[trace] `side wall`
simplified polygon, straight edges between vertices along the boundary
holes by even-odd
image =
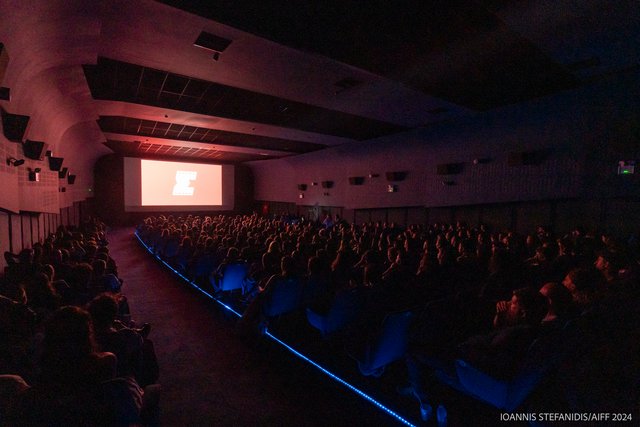
[[[58,226],[62,225],[69,226],[76,226],[90,217],[90,207],[88,202],[77,202],[68,207],[62,208],[59,213],[44,213],[28,212],[16,213],[0,210],[0,252],[4,254],[4,252],[9,251],[13,253],[18,253],[23,249],[32,247],[34,243],[43,242],[45,238],[56,230]],[[0,257],[0,271],[4,271],[6,264],[4,257]]]
[[[350,210],[415,206],[438,207],[565,199],[596,199],[611,197],[636,197],[640,195],[637,175],[626,177],[616,176],[617,160],[640,159],[639,147],[640,100],[635,94],[640,91],[638,76],[617,76],[616,81],[602,81],[581,89],[449,122],[360,144],[356,143],[291,158],[251,163],[256,182],[256,200],[291,203],[307,206],[339,206]],[[508,164],[509,153],[536,151],[542,156],[539,164],[515,166]],[[460,174],[437,175],[437,165],[446,163],[462,163]],[[394,182],[386,180],[386,172],[406,171],[406,180]],[[350,185],[348,178],[354,176],[365,177],[363,185]],[[334,185],[330,190],[310,184],[333,180]],[[397,185],[397,192],[386,192],[389,184]],[[297,189],[297,184],[308,184],[305,192]]]

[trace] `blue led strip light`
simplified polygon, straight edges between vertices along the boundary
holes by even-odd
[[[281,345],[291,353],[313,366],[331,378],[343,385],[400,422],[405,425],[415,427],[415,425],[362,391],[323,367],[272,334],[268,330],[263,334],[275,342]],[[140,237],[137,232],[133,234],[146,249],[150,253],[172,271],[189,284],[200,292],[237,316],[242,318],[242,315],[226,304],[222,302],[190,280],[153,252],[145,242]]]
[[[292,353],[321,371],[333,379],[340,383],[377,407],[393,417],[400,422],[409,426],[415,426],[413,424],[395,412],[380,403],[372,397],[357,388],[331,372],[324,368],[314,361],[310,359],[267,331],[266,330],[265,335],[284,347]]]
[[[209,298],[216,302],[223,307],[238,317],[242,317],[242,315],[236,311],[231,307],[225,304],[221,301],[216,298],[205,290],[199,287],[195,282],[191,281],[185,276],[174,268],[160,257],[154,253],[149,247],[140,237],[137,232],[134,234],[139,241],[146,249],[150,253],[158,260],[163,264],[186,282],[199,291],[204,295]]]

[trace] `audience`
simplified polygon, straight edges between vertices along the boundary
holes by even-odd
[[[122,281],[117,277],[116,263],[109,255],[104,231],[105,225],[93,218],[78,228],[61,226],[42,243],[36,243],[33,249],[25,249],[17,255],[4,253],[8,265],[0,282],[0,419],[2,425],[30,426],[39,425],[139,425],[152,423],[156,415],[155,408],[143,407],[144,393],[141,387],[157,382],[158,368],[152,343],[146,338],[151,327],[145,324],[141,329],[132,328],[126,297],[120,293]],[[94,317],[82,308],[88,301],[92,291],[101,294],[88,306]]]
[[[426,400],[424,377],[430,369],[448,369],[454,358],[461,358],[499,380],[517,376],[532,344],[544,337],[570,332],[581,334],[595,327],[606,330],[616,327],[610,319],[625,320],[636,335],[640,327],[630,314],[638,303],[638,244],[621,244],[605,234],[598,237],[579,228],[558,237],[542,226],[528,236],[490,230],[487,226],[470,227],[463,224],[412,225],[406,228],[381,222],[356,225],[326,215],[324,222],[299,221],[289,217],[274,219],[253,215],[239,216],[149,216],[137,228],[137,233],[156,253],[204,287],[224,272],[225,266],[243,259],[248,267],[241,294],[233,301],[245,311],[240,324],[250,334],[267,320],[264,309],[281,289],[288,288],[296,309],[312,308],[316,313],[327,313],[336,297],[354,289],[363,312],[352,320],[358,327],[345,327],[346,339],[363,340],[361,335],[374,336],[374,328],[387,313],[408,309],[415,313],[407,359],[411,394]],[[103,224],[94,220],[78,229],[61,228],[42,243],[16,254],[4,254],[8,265],[0,287],[0,339],[9,346],[2,346],[1,374],[18,375],[30,388],[17,394],[11,420],[19,426],[46,417],[62,422],[78,422],[91,415],[114,421],[140,422],[142,392],[140,388],[158,381],[158,369],[147,325],[138,329],[131,320],[115,261],[109,255]],[[98,399],[100,414],[83,412],[79,400]],[[59,408],[48,398],[52,388],[70,398]],[[36,408],[29,417],[22,417],[30,404]],[[580,359],[570,348],[556,349]],[[611,351],[616,351],[610,342],[599,341]],[[572,337],[567,342],[579,342],[580,335]],[[300,323],[300,316],[287,321]],[[568,399],[568,408],[578,408]],[[82,308],[86,303],[90,316]]]
[[[100,350],[113,353],[117,356],[117,376],[122,377],[133,377],[142,387],[156,382],[158,378],[158,366],[152,344],[147,337],[150,331],[150,325],[146,324],[139,329],[129,327],[117,319],[119,304],[118,297],[110,293],[104,293],[97,296],[88,304],[87,309],[91,316],[94,328],[96,342]]]
[[[138,228],[139,235],[158,253],[172,239],[191,236],[197,247],[190,265],[198,265],[198,270],[186,271],[192,277],[216,272],[229,248],[236,248],[252,264],[245,280],[247,292],[236,302],[246,310],[240,324],[259,323],[264,301],[275,280],[294,275],[303,281],[300,308],[311,306],[315,313],[327,313],[336,297],[357,288],[358,307],[364,307],[363,314],[351,317],[353,324],[346,327],[347,340],[362,340],[362,335],[374,335],[374,329],[388,312],[409,309],[417,314],[410,333],[409,359],[414,358],[417,373],[451,363],[451,357],[464,359],[497,378],[507,379],[516,375],[529,355],[530,346],[546,337],[552,342],[572,320],[582,316],[596,317],[606,310],[628,313],[638,297],[637,245],[622,245],[605,235],[599,237],[578,227],[565,235],[556,235],[547,227],[539,227],[526,237],[511,231],[494,231],[485,225],[470,227],[464,224],[413,225],[405,228],[389,223],[348,224],[325,215],[321,222],[300,221],[290,217],[268,218],[255,215],[247,216],[160,216],[146,218]],[[289,270],[278,272],[275,267],[280,260]],[[551,352],[572,352],[563,345]],[[303,277],[299,272],[306,266],[309,273]],[[294,317],[288,322],[300,322],[300,317]],[[433,355],[442,358],[433,364]],[[215,254],[205,258],[202,253]]]

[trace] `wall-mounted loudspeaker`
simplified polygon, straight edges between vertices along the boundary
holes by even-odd
[[[58,175],[59,179],[63,179],[67,177],[68,169],[67,167],[62,167],[58,173]]]
[[[76,175],[72,174],[70,174],[67,176],[67,180],[69,185],[73,185],[74,184],[76,179]]]
[[[12,114],[5,111],[4,109],[0,108],[0,114],[2,118],[3,133],[8,140],[14,142],[22,142],[30,117],[21,115]]]
[[[302,191],[306,191],[307,189],[307,184],[298,184],[297,189],[298,187],[298,190]]]
[[[56,157],[50,156],[49,158],[48,156],[49,162],[49,167],[51,171],[60,171],[62,167],[63,161],[64,159],[60,157]]]
[[[32,182],[39,182],[40,180],[40,175],[41,169],[39,168],[32,169],[34,170],[29,169],[28,174],[28,180]]]
[[[463,170],[463,163],[448,163],[444,164],[438,164],[436,173],[439,175],[451,175],[460,174]]]
[[[407,172],[403,171],[396,171],[392,172],[386,172],[386,179],[389,181],[402,181],[406,178]]]
[[[333,187],[334,182],[332,181],[322,181],[321,184],[322,188],[329,189]]]
[[[37,160],[43,160],[46,152],[48,148],[48,144],[44,142],[40,141],[34,141],[28,140],[23,143],[23,148],[24,156],[30,159]]]
[[[350,186],[351,185],[363,185],[365,178],[360,176],[356,177],[350,177],[348,178]]]

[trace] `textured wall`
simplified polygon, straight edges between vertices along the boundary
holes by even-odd
[[[640,88],[637,76],[624,76],[614,82],[604,81],[585,88],[538,100],[522,105],[508,107],[369,142],[337,147],[297,157],[251,163],[256,182],[256,200],[283,201],[306,205],[339,206],[354,209],[402,206],[453,206],[469,204],[584,197],[613,194],[620,196],[637,192],[636,186],[621,183],[615,172],[615,161],[636,155],[638,125],[640,114],[639,101],[635,95]],[[510,151],[546,150],[546,158],[539,166],[509,166],[506,160]],[[395,183],[398,187],[398,193],[385,192],[389,183],[384,176],[386,171],[408,171],[406,180]],[[436,175],[437,164],[463,162],[462,174],[454,175]],[[334,187],[328,190],[310,185],[301,200],[296,184],[326,181],[335,181]],[[349,176],[366,176],[363,186],[348,185]],[[489,161],[475,165],[471,162],[477,158]],[[380,174],[378,178],[368,178],[369,173]],[[443,185],[442,181],[453,181],[455,185]]]
[[[8,212],[0,211],[0,252],[10,251],[16,254],[23,249],[32,247],[34,243],[43,241],[45,237],[54,232],[60,224],[77,226],[84,220],[88,219],[89,211],[86,202],[78,202],[68,207],[62,208],[59,213],[55,214],[51,213],[24,213],[16,214]],[[4,257],[0,257],[0,271],[4,271],[6,264]]]
[[[0,191],[0,208],[14,212],[18,212],[20,208],[20,203],[18,187],[19,173],[25,173],[25,166],[17,167],[6,164],[6,159],[12,157],[20,159],[22,154],[19,150],[19,144],[11,143],[7,141],[0,131],[0,180],[2,183],[2,191]],[[0,121],[0,130],[3,124]]]

